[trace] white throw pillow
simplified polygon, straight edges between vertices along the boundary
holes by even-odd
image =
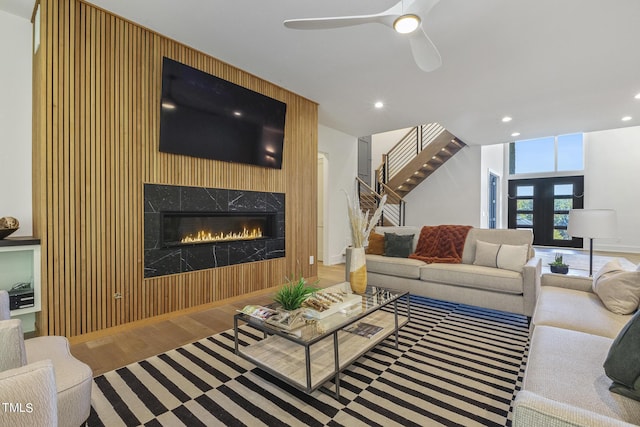
[[[603,275],[614,272],[621,272],[625,271],[621,265],[618,259],[613,260],[609,261],[605,264],[595,273],[593,277],[592,288],[593,292],[596,293],[596,283]]]
[[[522,272],[523,268],[526,263],[529,250],[529,245],[525,244],[521,245],[508,245],[505,244],[501,245],[497,255],[497,267],[503,269],[511,270],[517,272]]]
[[[625,271],[617,260],[609,262],[599,270],[594,277],[593,284],[593,291],[601,300],[607,309],[614,313],[623,315],[632,313],[637,309],[640,302],[640,271]]]
[[[501,244],[495,244],[477,240],[476,245],[475,259],[473,264],[476,265],[491,267],[497,268],[497,257]]]

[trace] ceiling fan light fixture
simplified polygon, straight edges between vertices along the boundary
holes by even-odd
[[[393,22],[393,27],[395,31],[401,34],[407,34],[412,32],[416,30],[419,26],[421,22],[420,18],[414,14],[406,14],[399,17]]]

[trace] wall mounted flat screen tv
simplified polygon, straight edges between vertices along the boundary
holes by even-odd
[[[224,161],[249,164],[280,169],[282,164],[286,104],[230,82],[167,58],[163,58],[159,150],[163,152]]]

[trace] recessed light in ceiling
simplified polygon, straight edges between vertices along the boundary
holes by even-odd
[[[620,120],[624,121],[628,121],[632,120],[632,117],[630,116],[625,116]]]
[[[376,109],[380,109],[384,107],[384,103],[382,101],[379,101],[375,102],[374,106]]]
[[[510,135],[513,137],[515,137],[520,136],[520,132],[515,132]]]
[[[399,33],[403,34],[407,34],[412,32],[416,30],[420,24],[420,19],[417,15],[413,14],[407,14],[399,17],[395,20],[393,24],[393,28]]]
[[[506,116],[502,118],[502,122],[506,123],[512,121],[512,117],[508,116]]]
[[[173,102],[165,100],[161,103],[162,108],[168,110],[172,110],[176,108],[176,106]]]
[[[640,93],[636,94],[634,98],[636,99],[640,99]]]

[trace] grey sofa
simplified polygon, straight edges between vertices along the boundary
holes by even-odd
[[[412,294],[449,301],[462,303],[531,316],[534,309],[541,271],[541,260],[534,257],[534,252],[531,246],[533,237],[529,230],[486,229],[472,228],[467,235],[460,264],[433,263],[429,264],[415,259],[390,257],[382,255],[367,255],[367,269],[368,283],[372,285],[408,291]],[[529,260],[524,266],[521,272],[478,265],[474,265],[477,241],[498,244],[520,245],[529,244]],[[377,227],[375,231],[379,233],[414,234],[413,247],[415,251],[421,227]]]
[[[518,392],[515,400],[513,425],[517,427],[524,426],[623,426],[640,424],[640,402],[608,391],[612,381],[605,375],[603,364],[614,339],[632,316],[615,314],[606,309],[596,294],[592,293],[592,278],[567,276],[546,273],[542,277],[538,300],[532,322],[532,333],[527,365],[522,390]]]

